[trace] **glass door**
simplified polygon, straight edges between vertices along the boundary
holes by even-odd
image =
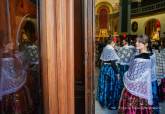
[[[0,98],[0,113],[3,114],[43,114],[42,101],[42,88],[40,68],[40,48],[39,44],[40,40],[39,35],[39,0],[1,0],[0,7],[0,36],[1,40],[0,45]]]

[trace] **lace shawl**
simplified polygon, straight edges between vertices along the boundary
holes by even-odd
[[[115,50],[111,45],[106,45],[108,46],[105,46],[101,54],[100,60],[101,59],[103,61],[117,60],[119,60],[119,58]]]
[[[143,98],[147,100],[149,105],[152,105],[153,103],[152,87],[151,72],[151,61],[152,60],[148,59],[137,58],[133,60],[130,64],[130,66],[128,70],[125,74],[123,81],[124,81],[124,84],[127,90],[132,94],[141,98]]]
[[[34,45],[29,45],[25,46],[24,53],[25,59],[31,64],[39,64],[39,51],[37,45],[33,44]]]
[[[119,63],[123,65],[129,65],[129,64],[131,60],[134,56],[136,50],[135,49],[133,46],[124,46],[120,48],[117,53],[120,59]]]
[[[162,60],[162,65],[163,63],[162,67],[163,65],[163,77],[161,78],[165,78],[165,48],[163,49],[161,49],[160,52]]]
[[[156,81],[157,80],[156,69],[156,56],[154,52],[151,57],[150,55],[151,63],[151,77],[152,81]]]
[[[8,57],[0,58],[0,67],[1,65],[0,70],[0,98],[1,100],[3,96],[6,95],[13,93],[20,89],[24,84],[26,81],[26,73],[25,68],[23,62],[20,57],[22,57],[18,54],[17,54],[13,57]]]

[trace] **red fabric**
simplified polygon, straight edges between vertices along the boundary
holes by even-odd
[[[121,99],[120,100],[119,109],[119,113],[122,114],[151,114],[153,113],[152,108],[150,105],[149,106],[146,100],[133,95],[130,93],[125,89],[124,88]]]
[[[115,37],[113,37],[113,41],[116,43],[117,42],[117,38]]]
[[[125,39],[126,39],[127,36],[125,32],[123,35],[124,40]]]
[[[160,21],[158,19],[156,22],[156,27],[159,28],[160,28]]]

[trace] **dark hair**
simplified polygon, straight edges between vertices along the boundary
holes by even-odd
[[[128,39],[127,37],[127,39],[124,39],[122,40],[128,43],[129,42]]]
[[[146,35],[145,34],[143,35],[137,36],[136,40],[141,43],[146,44],[148,44],[147,48],[151,53],[152,51],[152,44],[150,38]]]
[[[113,40],[113,37],[111,36],[109,36],[107,40],[107,44],[111,44]]]

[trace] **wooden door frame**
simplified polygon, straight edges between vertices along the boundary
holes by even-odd
[[[95,8],[95,0],[84,0],[84,24],[85,48],[85,114],[94,114],[95,112],[95,100],[94,85],[94,81],[95,63],[95,14],[94,16]]]
[[[43,91],[44,110],[44,114],[74,114],[74,49],[74,0],[40,0],[40,31],[41,53],[41,59]]]
[[[44,112],[46,114],[74,114],[74,49],[74,0],[40,0],[40,30],[41,52],[42,77],[43,83],[43,90]],[[95,64],[94,60],[95,44],[95,39],[94,32],[95,34],[94,25],[94,8],[95,0],[84,0],[84,28],[85,40],[84,38],[85,44],[85,105],[85,114],[94,114],[94,96],[93,92],[94,88],[94,68]]]

